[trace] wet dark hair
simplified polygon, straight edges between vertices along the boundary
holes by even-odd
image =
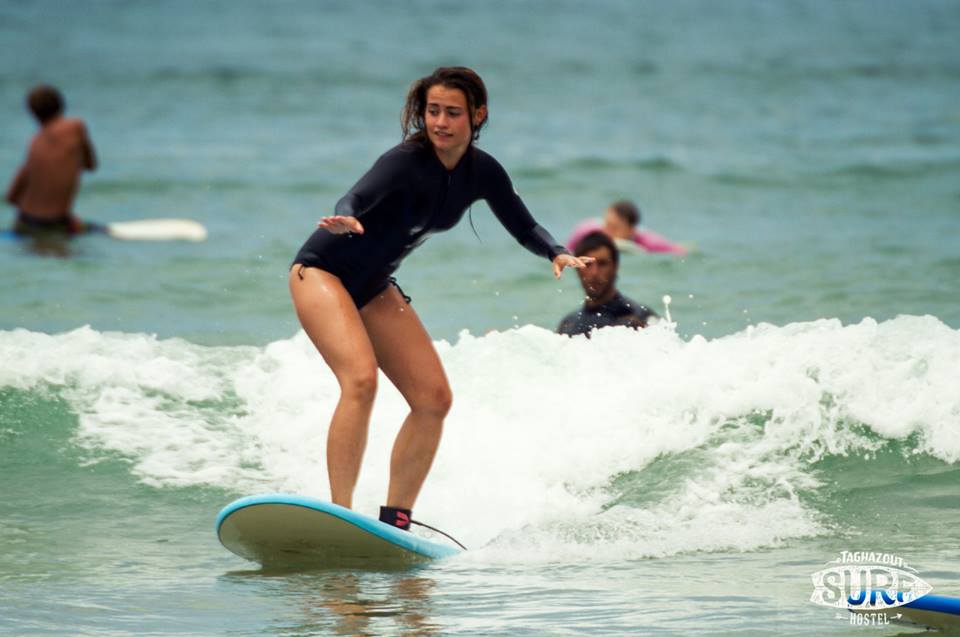
[[[608,248],[610,252],[612,260],[615,266],[619,266],[619,251],[611,237],[604,232],[600,231],[593,231],[584,236],[574,247],[574,255],[578,257],[582,256],[589,252],[602,247]]]
[[[41,123],[45,123],[50,120],[59,115],[64,111],[65,105],[62,94],[54,87],[49,85],[37,85],[29,93],[27,99],[27,104],[30,110],[39,121]]]
[[[624,221],[628,222],[631,227],[635,227],[640,223],[641,217],[640,209],[631,201],[627,200],[619,200],[608,206],[615,211]]]
[[[486,124],[487,118],[474,128],[473,121],[477,109],[487,104],[487,93],[484,83],[477,73],[470,68],[458,66],[454,67],[439,67],[430,75],[416,80],[409,89],[401,117],[403,141],[430,144],[425,128],[425,120],[427,93],[430,88],[437,85],[462,91],[465,96],[472,133],[472,141],[478,141],[481,128]]]

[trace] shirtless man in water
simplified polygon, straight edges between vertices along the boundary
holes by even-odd
[[[6,193],[6,200],[19,210],[13,230],[20,234],[55,233],[75,234],[92,229],[74,216],[72,208],[80,182],[80,175],[83,170],[95,170],[97,162],[94,150],[82,119],[64,117],[64,100],[59,91],[51,86],[41,85],[31,90],[27,99],[28,107],[37,119],[40,127],[30,144],[26,160],[14,176]]]

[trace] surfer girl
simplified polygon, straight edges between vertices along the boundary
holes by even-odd
[[[505,228],[528,250],[551,261],[556,278],[567,267],[583,267],[589,260],[573,256],[534,220],[514,189],[502,165],[474,145],[488,117],[486,88],[480,77],[468,67],[442,67],[411,85],[402,114],[403,141],[382,155],[336,205],[333,215],[322,218],[295,258],[288,277],[292,299],[303,328],[336,377],[341,391],[329,428],[326,452],[332,502],[350,508],[367,439],[368,424],[377,387],[378,367],[397,388],[411,408],[393,445],[386,506],[381,507],[380,520],[403,529],[409,528],[410,513],[432,463],[452,400],[450,385],[431,340],[410,303],[392,276],[404,258],[431,235],[454,227],[472,203],[483,198]]]

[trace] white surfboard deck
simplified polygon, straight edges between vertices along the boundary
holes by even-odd
[[[156,241],[185,240],[190,241],[205,241],[208,235],[206,228],[196,220],[169,218],[167,219],[149,219],[111,223],[107,224],[107,234],[113,238],[123,240]]]
[[[328,566],[381,567],[410,565],[451,556],[461,552],[458,548],[423,538],[383,523],[373,518],[331,503],[303,496],[284,494],[269,494],[244,498],[230,504],[221,511],[216,522],[216,530],[221,543],[231,552],[266,567],[324,567]]]

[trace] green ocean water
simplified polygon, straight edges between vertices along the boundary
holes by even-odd
[[[206,243],[128,243],[87,236],[50,251],[0,238],[0,633],[14,635],[238,635],[893,634],[910,629],[852,627],[846,615],[810,603],[811,575],[844,549],[901,554],[938,593],[960,595],[958,504],[960,325],[960,7],[954,2],[596,2],[391,3],[103,2],[0,2],[0,175],[13,175],[33,130],[22,97],[38,81],[55,83],[90,129],[102,167],[84,180],[76,212],[102,222],[170,216],[196,218],[211,231]],[[323,439],[336,392],[332,379],[299,330],[286,294],[286,267],[317,221],[381,153],[399,140],[399,113],[408,83],[440,64],[470,64],[489,84],[491,119],[480,144],[500,160],[537,220],[563,241],[575,224],[623,196],[639,202],[647,228],[695,247],[687,258],[627,254],[619,272],[622,292],[660,311],[668,294],[675,325],[572,342],[549,333],[582,298],[575,276],[553,281],[548,266],[519,248],[480,202],[468,222],[431,240],[405,262],[397,277],[435,339],[456,396],[438,460],[416,511],[472,547],[462,558],[403,573],[351,572],[261,573],[218,546],[212,527],[218,509],[236,497],[269,490],[326,496]],[[389,445],[405,410],[398,394],[382,389],[356,502],[372,512],[383,496]]]

